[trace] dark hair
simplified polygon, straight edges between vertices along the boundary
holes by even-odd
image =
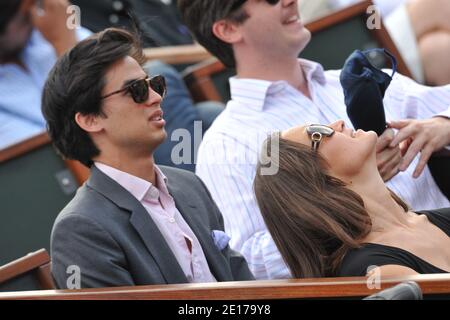
[[[87,132],[80,128],[75,121],[76,113],[98,115],[102,114],[101,108],[102,104],[101,97],[105,82],[104,76],[111,65],[117,61],[127,56],[131,56],[141,64],[145,61],[141,47],[135,35],[125,30],[114,28],[109,28],[82,41],[59,59],[51,71],[44,87],[42,102],[42,112],[47,122],[47,128],[50,136],[57,150],[66,158],[75,159],[90,167],[93,163],[92,158],[100,154],[100,150],[96,146]]]
[[[327,174],[326,170],[329,166],[320,153],[313,152],[309,146],[280,138],[278,134],[273,134],[264,144],[263,154],[267,154],[276,163],[266,164],[258,163],[254,185],[254,190],[259,207],[268,229],[272,236],[276,245],[294,277],[301,278],[335,276],[346,253],[352,248],[360,248],[360,241],[371,232],[371,220],[365,208],[363,200],[358,194],[347,188],[344,182]],[[278,171],[277,175],[263,175],[260,170],[269,165],[278,165]],[[267,148],[271,143],[271,139],[279,139],[279,149],[272,151]],[[408,212],[408,207],[401,199],[391,192],[392,198]],[[278,152],[278,160],[270,155],[274,152]]]
[[[213,32],[213,27],[214,23],[222,19],[228,19],[237,23],[243,23],[249,16],[240,8],[233,10],[236,4],[243,1],[235,0],[178,0],[178,6],[183,20],[194,35],[197,41],[227,66],[233,68],[236,64],[232,46],[216,37]]]
[[[11,19],[15,16],[19,9],[22,2],[22,0],[4,0],[0,1],[0,35],[4,32],[8,25]]]

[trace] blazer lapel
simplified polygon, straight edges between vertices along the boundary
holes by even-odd
[[[189,282],[160,231],[142,204],[125,189],[94,166],[91,168],[91,176],[86,184],[102,194],[121,208],[131,212],[130,222],[136,230],[150,253],[158,265],[162,274],[168,283],[184,283]]]
[[[211,272],[218,281],[231,281],[232,279],[231,271],[229,268],[224,256],[220,253],[213,240],[211,232],[205,223],[201,218],[197,212],[197,207],[179,186],[171,184],[169,179],[168,184],[168,188],[170,193],[174,199],[177,208],[198,239],[202,248],[210,268]]]
[[[145,209],[139,202],[140,207],[135,207],[130,218],[130,222],[139,234],[151,254],[158,264],[163,275],[168,283],[187,283],[188,281],[178,262],[175,257],[160,231]]]

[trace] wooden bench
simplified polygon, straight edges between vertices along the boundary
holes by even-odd
[[[190,300],[234,300],[299,299],[324,299],[328,298],[339,299],[359,299],[373,294],[381,290],[386,289],[406,281],[415,281],[420,285],[425,298],[439,298],[450,299],[450,274],[438,274],[434,275],[422,275],[392,278],[383,280],[379,289],[369,289],[366,277],[344,278],[301,279],[287,280],[232,282],[226,282],[210,284],[190,284],[162,285],[127,287],[93,289],[71,290],[58,290],[0,293],[0,300],[22,299],[29,300],[107,300],[111,299],[126,300],[171,300],[175,299]]]

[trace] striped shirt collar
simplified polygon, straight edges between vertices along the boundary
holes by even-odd
[[[99,162],[95,162],[96,167],[104,173],[114,180],[134,196],[137,200],[141,202],[152,187],[155,187],[158,191],[163,192],[168,195],[170,194],[167,187],[168,179],[163,173],[156,165],[154,166],[156,177],[156,184],[155,186],[150,182],[140,178],[107,165]]]
[[[243,78],[231,77],[230,82],[231,100],[241,105],[243,104],[256,111],[262,111],[264,107],[267,96],[276,94],[281,91],[289,85],[286,81],[275,81],[275,82],[257,79]],[[326,76],[323,67],[318,63],[303,59],[298,59],[299,63],[306,77],[308,83],[315,81],[322,85],[326,84]]]

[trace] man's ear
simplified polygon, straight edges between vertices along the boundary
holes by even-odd
[[[99,132],[104,129],[103,128],[102,121],[98,118],[100,118],[100,115],[94,115],[92,114],[84,115],[79,112],[75,114],[75,120],[78,125],[84,130],[89,133],[95,133]]]
[[[229,20],[223,19],[214,23],[212,29],[214,35],[221,40],[227,43],[232,44],[236,43],[242,40],[242,35],[239,28],[239,24],[236,23]]]

